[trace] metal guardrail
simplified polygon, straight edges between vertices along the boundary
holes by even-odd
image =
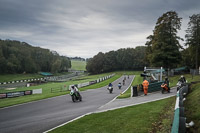
[[[181,87],[177,93],[176,97],[176,101],[174,115],[173,125],[172,126],[171,133],[185,133],[186,131],[186,119],[184,115],[184,108],[183,101],[185,100],[184,98],[188,93],[188,84],[184,85],[186,86]]]
[[[148,92],[160,91],[162,88],[161,87],[161,83],[162,85],[163,81],[159,81],[161,82],[150,83],[148,87]]]

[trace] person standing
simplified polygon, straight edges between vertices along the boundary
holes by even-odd
[[[143,85],[144,95],[147,95],[149,82],[145,79],[142,84]]]

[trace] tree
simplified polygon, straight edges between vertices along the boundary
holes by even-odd
[[[24,42],[15,41],[9,40],[0,40],[0,73],[20,73],[24,72],[33,73],[40,71],[50,72],[51,70],[54,72],[58,72],[65,71],[69,68],[71,67],[71,62],[69,58],[60,56],[57,52],[48,50],[49,49],[45,49],[38,47],[33,47],[30,45]]]
[[[188,45],[189,46],[192,53],[195,53],[195,68],[198,69],[198,65],[200,60],[198,58],[199,54],[198,50],[199,52],[200,46],[199,48],[200,44],[200,14],[192,14],[194,15],[190,16],[190,20],[188,24],[188,27],[186,31],[187,34],[185,35],[186,41],[186,45]],[[191,59],[194,59],[194,55],[193,58],[191,55]]]
[[[178,17],[178,14],[174,11],[170,11],[165,13],[160,17],[158,18],[153,34],[148,37],[149,40],[151,40],[146,43],[148,49],[148,53],[147,58],[152,66],[157,66],[155,67],[162,66],[165,68],[171,68],[176,67],[181,60],[181,54],[179,50],[179,49],[183,47],[179,44],[179,40],[181,40],[183,39],[178,36],[177,35],[177,30],[180,30],[181,28],[181,19],[183,18]]]
[[[110,51],[106,53],[105,54],[101,52],[96,55],[92,58],[91,59],[87,59],[87,63],[86,68],[89,73],[94,74],[105,72],[107,72],[119,70],[141,70],[141,68],[143,68],[145,63],[144,62],[144,54],[146,47],[142,46],[140,46],[135,48],[123,48],[116,51]]]
[[[107,53],[105,53],[105,54],[104,58],[105,56],[103,68],[104,72],[108,72],[117,70],[117,64],[116,57],[117,53],[114,51],[110,51]]]

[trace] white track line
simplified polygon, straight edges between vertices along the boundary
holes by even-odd
[[[114,101],[117,97],[121,95],[120,93],[119,95],[118,95],[113,99],[107,103],[99,107],[98,109],[102,108],[108,104],[109,104]],[[122,94],[126,92],[128,90],[132,83],[135,77],[134,75],[133,78],[129,86],[127,86],[129,87],[125,89],[122,93]]]
[[[74,121],[79,119],[87,115],[89,115],[94,113],[96,112],[90,112],[88,113],[87,113],[83,115],[77,117],[73,119],[62,124],[48,130],[43,132],[44,133],[50,132],[51,131],[57,128],[67,124]],[[111,101],[100,107],[98,108],[100,108],[114,101],[120,94],[118,95],[113,99]],[[122,95],[131,85],[131,84],[133,81],[135,77],[136,76],[134,76],[130,84],[127,89],[122,92]],[[115,81],[117,81],[121,78],[119,78]]]
[[[175,96],[177,94],[173,94],[175,95],[172,95],[165,97],[160,98],[148,101],[138,103],[134,104],[131,104],[127,105],[114,108],[112,108],[100,111],[92,112],[90,112],[75,118],[69,121],[55,127],[44,132],[42,133],[47,133],[57,128],[65,125],[69,123],[84,117],[84,116],[92,114],[104,112],[117,109],[123,108],[131,106],[133,106],[137,105],[151,102],[160,100]]]

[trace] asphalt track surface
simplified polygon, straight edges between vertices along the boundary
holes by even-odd
[[[123,76],[118,79],[112,83],[114,89],[111,95],[107,89],[107,86],[100,88],[96,89],[92,89],[85,91],[81,92],[83,102],[77,102],[73,103],[70,95],[65,95],[38,101],[24,104],[16,106],[0,109],[0,133],[40,133],[48,130],[59,125],[71,120],[77,117],[85,114],[91,112],[93,112],[113,99],[123,91],[128,88],[134,76],[129,76],[130,78],[126,78],[126,82],[124,86],[119,90],[117,84],[125,78]]]

